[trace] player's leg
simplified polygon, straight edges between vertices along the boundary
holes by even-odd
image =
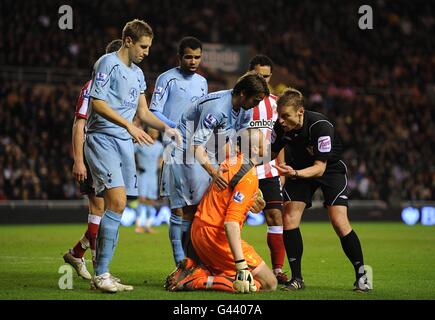
[[[97,238],[95,276],[92,283],[99,289],[104,292],[114,292],[134,289],[130,286],[124,286],[114,280],[109,271],[109,265],[112,259],[118,241],[119,229],[122,214],[126,206],[127,196],[137,196],[137,180],[136,169],[134,159],[134,149],[132,141],[128,140],[120,140],[110,136],[94,134],[88,136],[85,145],[85,152],[92,174],[95,186],[95,191],[99,193],[104,191],[105,212],[101,220]]]
[[[96,197],[95,192],[92,186],[92,176],[85,159],[85,161],[88,173],[88,178],[84,182],[80,184],[80,190],[82,194],[87,194],[88,196],[89,209],[88,220],[88,226],[86,231],[82,237],[73,248],[67,251],[63,257],[65,262],[73,266],[79,276],[85,279],[91,279],[91,275],[87,270],[85,261],[83,257],[87,248],[91,248],[92,260],[95,269],[95,257],[96,239],[101,218],[104,212],[104,199]]]
[[[273,272],[277,278],[279,284],[283,284],[287,282],[288,278],[282,270],[284,264],[285,254],[285,248],[283,238],[283,230],[282,213],[283,207],[282,202],[283,202],[279,179],[277,176],[273,178],[263,179],[259,181],[259,185],[266,203],[264,210],[267,226],[267,241],[270,251]]]
[[[169,159],[164,164],[162,171],[161,194],[168,196],[171,209],[171,213],[169,227],[169,239],[171,243],[174,262],[177,267],[185,257],[185,256],[182,244],[182,220],[183,212],[182,207],[185,206],[185,201],[183,197],[183,184],[185,184],[181,168],[183,164],[182,155],[180,159],[176,158],[179,153],[168,154]]]
[[[144,223],[145,225],[146,215],[146,207],[144,204],[144,198],[140,196],[138,198],[138,203],[136,208],[135,209],[136,215],[135,228],[135,232],[138,233],[143,233],[145,232]]]
[[[193,247],[190,234],[191,234],[191,227],[193,219],[197,209],[197,205],[190,205],[192,206],[187,206],[183,208],[182,231],[182,239],[183,249],[185,253],[186,256],[196,261],[200,261]]]
[[[297,201],[292,201],[284,203],[283,222],[284,229],[283,234],[285,248],[292,275],[291,280],[286,284],[286,288],[290,290],[299,289],[303,289],[304,287],[301,266],[303,251],[303,242],[301,233],[299,228],[302,215],[306,206],[305,202]]]
[[[173,257],[176,265],[177,265],[183,260],[185,256],[182,244],[182,220],[183,212],[182,208],[175,208],[171,209],[171,213],[169,229],[169,238],[171,242],[172,248]]]
[[[263,260],[255,269],[253,269],[251,273],[255,280],[259,282],[261,290],[264,291],[275,291],[277,287],[278,282],[276,277],[274,273],[267,265]],[[257,286],[258,288],[258,283]]]
[[[88,228],[86,234],[89,240],[92,257],[93,265],[95,269],[96,257],[96,241],[98,233],[100,222],[105,210],[104,205],[104,200],[102,197],[98,197],[94,194],[89,195],[89,203],[90,213],[88,217]]]
[[[357,234],[353,231],[348,218],[348,194],[346,171],[344,164],[342,173],[332,173],[325,175],[320,179],[321,185],[325,200],[325,205],[328,210],[328,214],[333,227],[340,240],[344,252],[352,264],[354,268],[356,280],[354,285],[356,291],[368,291],[372,287],[368,283],[365,274],[362,248]]]
[[[287,179],[285,186],[283,188],[284,207],[283,214],[283,225],[284,229],[283,233],[284,243],[288,260],[292,274],[291,280],[287,283],[284,289],[289,290],[296,290],[303,289],[305,286],[303,280],[301,265],[303,250],[303,242],[301,232],[299,228],[303,212],[307,208],[311,207],[311,199],[315,189],[315,186],[307,180],[295,180]]]
[[[144,205],[146,209],[146,213],[144,225],[145,232],[150,233],[154,233],[158,232],[156,230],[152,228],[152,226],[155,216],[157,212],[156,208],[149,202],[146,204],[144,204]]]
[[[186,204],[183,208],[182,237],[183,248],[186,255],[197,261],[197,256],[193,248],[191,241],[191,226],[197,207],[206,191],[209,187],[211,182],[211,178],[202,166],[198,163],[194,163],[192,164],[186,164],[182,166],[183,181],[187,182],[183,185],[183,196],[186,200]]]
[[[347,257],[352,264],[355,272],[355,276],[356,280],[354,284],[354,289],[357,291],[367,291],[371,289],[371,287],[365,274],[363,254],[360,241],[356,233],[352,228],[348,219],[347,211],[347,207],[342,205],[336,205],[332,206],[328,206],[328,214],[334,229],[340,240],[342,248]]]

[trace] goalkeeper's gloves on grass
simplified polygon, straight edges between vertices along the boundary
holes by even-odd
[[[258,290],[256,285],[255,284],[254,279],[251,273],[248,268],[248,266],[245,260],[243,259],[244,260],[240,260],[236,261],[237,274],[236,275],[235,281],[233,283],[233,287],[236,291],[238,293],[248,293],[255,292]]]

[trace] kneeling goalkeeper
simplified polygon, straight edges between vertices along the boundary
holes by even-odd
[[[254,208],[262,202],[261,207],[265,205],[264,201],[258,201],[261,196],[258,186],[258,179],[256,175],[255,165],[263,154],[263,135],[258,129],[243,130],[238,139],[238,151],[221,164],[220,169],[228,184],[227,189],[221,190],[213,183],[199,204],[191,229],[191,237],[194,248],[202,263],[200,267],[192,260],[187,257],[167,279],[165,286],[169,291],[198,290],[214,290],[245,293],[255,292],[259,290],[270,291],[276,290],[277,281],[272,271],[258,254],[253,247],[241,239],[241,230],[247,214],[251,210],[259,212],[261,208]],[[241,146],[250,146],[243,154]],[[249,154],[249,158],[244,155]]]

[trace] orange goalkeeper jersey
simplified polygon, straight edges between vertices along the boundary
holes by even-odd
[[[214,182],[206,193],[198,206],[195,218],[200,220],[210,226],[224,229],[224,221],[234,221],[238,222],[241,228],[248,212],[252,206],[257,195],[258,187],[258,179],[256,173],[255,167],[252,167],[240,180],[232,190],[230,183],[225,190],[219,191]],[[222,173],[227,182],[231,181],[241,168],[243,163],[243,155],[239,154],[236,158],[230,158],[224,161],[220,167],[229,170]]]

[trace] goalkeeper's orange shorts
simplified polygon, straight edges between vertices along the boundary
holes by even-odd
[[[219,275],[231,277],[235,277],[236,273],[235,263],[224,229],[210,226],[196,218],[193,221],[191,231],[191,239],[195,250],[204,265],[215,275]],[[261,264],[263,260],[257,253],[253,247],[246,242],[242,240],[242,248],[245,259],[251,271]]]

